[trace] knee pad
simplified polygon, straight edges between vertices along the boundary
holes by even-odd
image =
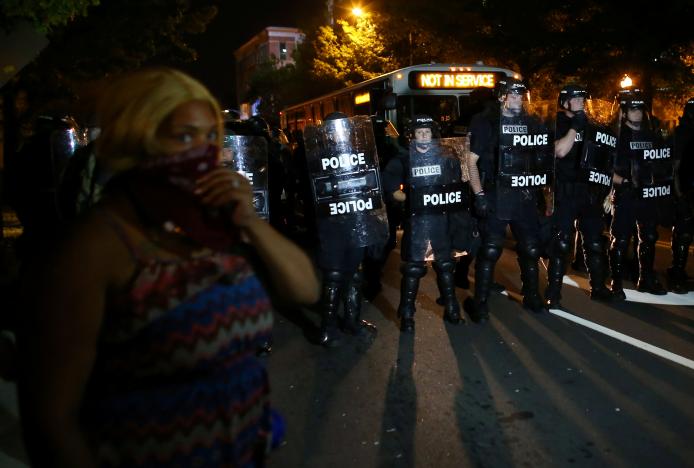
[[[571,245],[571,236],[567,233],[563,232],[559,232],[554,235],[551,245],[552,254],[559,256],[563,256],[567,255],[570,251]]]
[[[437,273],[444,272],[448,273],[448,271],[452,273],[455,269],[455,262],[452,260],[446,260],[442,261],[433,261],[433,268]]]
[[[619,237],[619,238],[616,237],[612,239],[610,249],[613,250],[621,251],[625,252],[628,250],[629,242],[629,238],[623,238]]]
[[[363,279],[363,271],[358,269],[351,277],[351,282],[355,285],[359,285],[362,283]]]
[[[419,278],[423,277],[426,273],[426,264],[423,262],[403,262],[400,268],[402,275],[405,276]]]
[[[539,245],[531,243],[529,244],[522,243],[524,244],[519,243],[517,248],[519,257],[522,257],[536,260],[540,258],[541,252]]]
[[[638,233],[639,241],[650,244],[654,244],[657,242],[658,238],[657,228],[654,226],[645,226],[639,223],[638,228]]]
[[[685,232],[680,231],[676,230],[673,230],[672,241],[672,245],[691,245],[693,237],[692,232],[685,231]]]
[[[338,270],[323,270],[323,282],[327,284],[329,283],[336,284],[342,283],[349,276],[343,272]]]
[[[500,257],[502,253],[502,246],[494,243],[488,243],[482,245],[479,249],[478,254],[478,258],[487,260],[496,262]]]
[[[600,253],[604,251],[604,239],[601,235],[600,237],[589,239],[584,239],[584,248],[587,252],[594,253]]]

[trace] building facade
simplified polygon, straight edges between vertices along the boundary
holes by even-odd
[[[264,29],[253,37],[234,52],[236,63],[236,92],[237,102],[242,103],[245,99],[251,77],[259,65],[271,60],[275,61],[278,68],[295,62],[293,57],[296,46],[304,40],[305,35],[298,28],[270,26]]]

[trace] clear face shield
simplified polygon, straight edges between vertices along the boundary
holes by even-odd
[[[501,102],[502,113],[504,116],[511,117],[518,116],[522,114],[524,108],[527,104],[527,93],[510,92],[503,96]]]
[[[416,147],[418,150],[423,152],[427,151],[432,142],[433,134],[432,129],[424,127],[414,129],[414,139]]]
[[[576,96],[572,97],[565,102],[565,108],[569,111],[573,113],[581,112],[585,111],[586,104],[586,100],[584,96]]]

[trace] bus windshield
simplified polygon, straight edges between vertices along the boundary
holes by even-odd
[[[453,123],[457,121],[459,115],[458,102],[456,96],[448,95],[421,95],[411,96],[398,96],[398,105],[397,109],[398,121],[398,128],[402,130],[407,121],[411,120],[416,114],[424,114],[428,115],[438,122],[441,128],[442,135],[446,136],[451,134],[453,129]]]

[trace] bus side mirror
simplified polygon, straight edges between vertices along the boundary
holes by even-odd
[[[393,110],[397,108],[397,95],[394,93],[389,93],[382,97],[382,106],[383,110]]]

